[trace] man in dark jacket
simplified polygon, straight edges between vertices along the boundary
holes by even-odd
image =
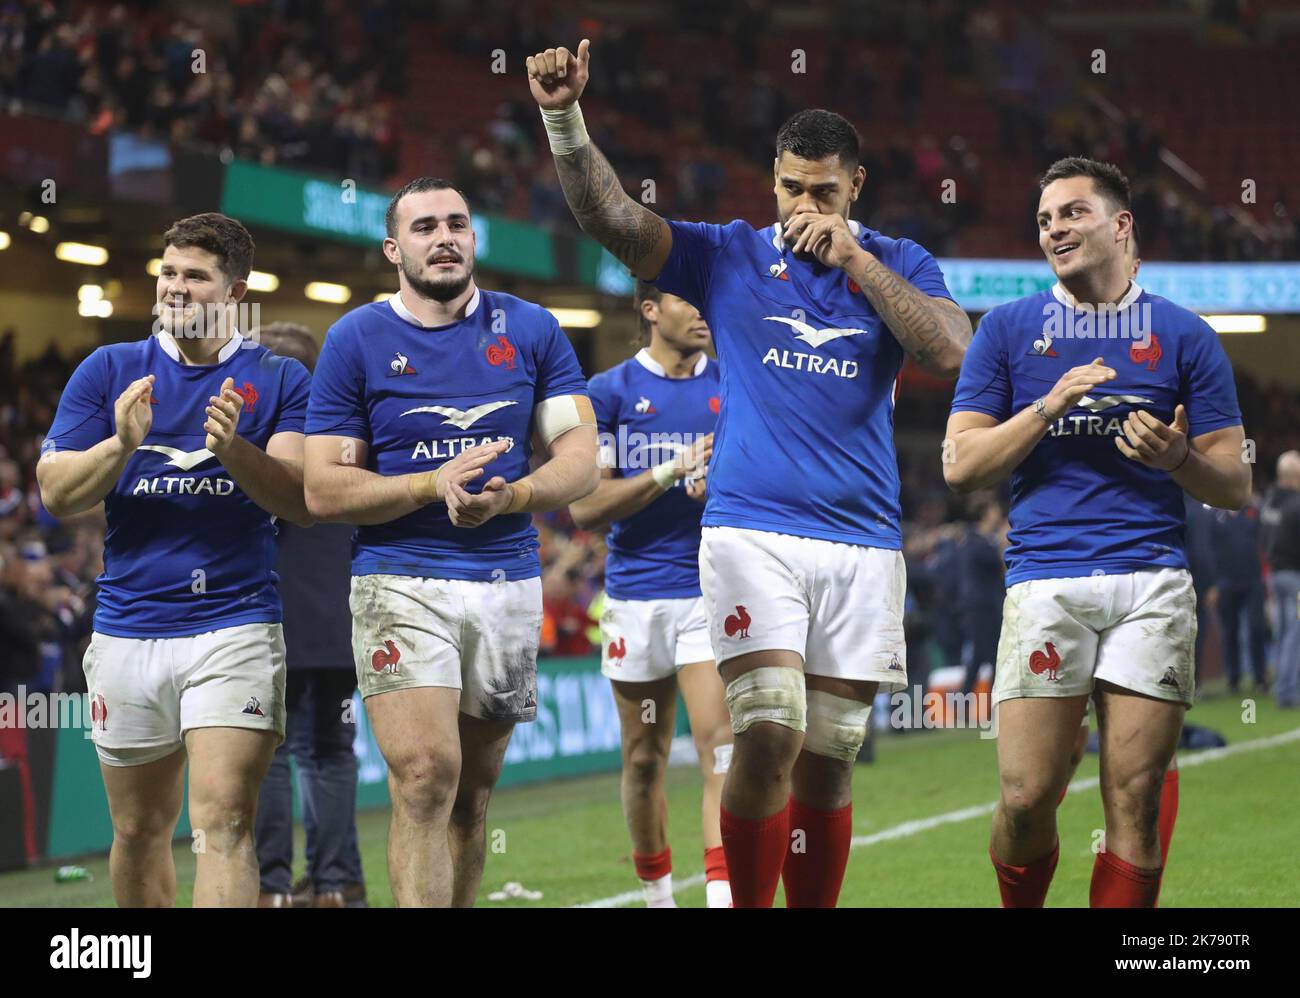
[[[356,829],[357,762],[353,749],[355,727],[352,698],[356,683],[352,652],[349,601],[352,526],[325,522],[306,528],[279,523],[277,571],[284,610],[287,720],[286,739],[276,752],[261,790],[255,824],[260,877],[259,907],[294,907],[295,892],[301,905],[316,907],[365,907],[366,902]],[[261,343],[275,353],[292,357],[313,370],[319,350],[307,328],[278,322],[260,330]],[[293,822],[289,756],[297,764],[306,840],[307,877],[296,893],[291,886]]]
[[[1215,571],[1215,597],[1222,637],[1222,650],[1229,691],[1236,694],[1241,680],[1240,648],[1241,626],[1245,624],[1250,659],[1249,663],[1256,693],[1267,692],[1265,651],[1266,625],[1264,610],[1265,590],[1262,573],[1259,504],[1253,499],[1241,511],[1214,509],[1211,534]]]
[[[1276,698],[1279,707],[1290,708],[1300,706],[1300,452],[1288,451],[1279,458],[1277,465],[1277,483],[1262,516],[1266,529],[1267,555],[1272,574],[1272,585],[1277,613],[1277,634],[1275,664]]]

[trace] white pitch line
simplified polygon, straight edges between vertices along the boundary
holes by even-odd
[[[853,837],[850,848],[864,847],[896,839],[909,837],[942,825],[961,822],[974,818],[993,814],[997,802],[991,802],[899,824],[875,833]],[[1300,727],[1281,734],[1213,749],[1199,751],[1192,755],[1180,756],[1178,762],[1179,770],[1218,760],[1242,753],[1270,748],[1300,740]],[[625,906],[643,899],[643,893],[638,889],[576,906],[591,908],[608,908]],[[706,882],[702,871],[674,883],[674,895]],[[1070,782],[1068,793],[1077,793],[1096,788],[1100,782],[1096,776]]]

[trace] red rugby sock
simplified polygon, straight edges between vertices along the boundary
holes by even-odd
[[[1097,853],[1090,890],[1090,908],[1154,908],[1159,892],[1161,869],[1145,869],[1134,866],[1105,851]]]
[[[1001,862],[990,848],[989,855],[996,872],[1003,908],[1042,908],[1059,858],[1059,840],[1048,854],[1024,866],[1015,866]]]
[[[719,846],[705,848],[704,853],[704,865],[706,882],[710,881],[721,880],[725,881],[729,879],[727,863],[724,848]]]
[[[789,823],[791,837],[797,829],[805,832],[802,843],[793,842],[785,860],[782,876],[788,908],[832,908],[836,905],[846,869],[852,834],[852,804],[833,810],[812,809],[792,798]],[[795,851],[795,845],[801,845],[801,851]]]
[[[633,860],[638,878],[644,881],[656,881],[671,873],[671,851],[670,847],[665,847],[661,852],[653,854],[643,854],[633,853]]]
[[[788,850],[790,806],[788,802],[781,810],[764,818],[748,819],[732,815],[723,806],[720,811],[720,823],[726,862],[729,874],[734,908],[772,908],[776,888]]]

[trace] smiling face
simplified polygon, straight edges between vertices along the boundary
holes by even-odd
[[[206,330],[207,316],[215,315],[214,306],[235,304],[242,299],[247,287],[245,281],[232,281],[221,268],[221,259],[213,252],[194,246],[179,246],[172,244],[165,248],[156,287],[157,308],[161,327],[179,338],[184,337],[187,331],[204,330],[204,335],[222,336],[221,330]]]
[[[667,346],[683,354],[704,350],[708,347],[710,339],[709,327],[695,307],[681,298],[664,292],[658,301],[647,301],[642,303],[642,310],[647,320],[653,323],[656,335]]]
[[[865,179],[865,168],[860,165],[852,169],[845,166],[839,156],[833,155],[817,160],[804,159],[788,151],[783,151],[774,163],[774,191],[777,201],[778,217],[783,227],[794,214],[807,211],[823,214],[837,214],[847,219],[852,204],[858,197]],[[810,258],[812,254],[802,254]]]
[[[444,302],[452,301],[467,289],[472,278],[475,260],[476,242],[466,201],[454,190],[448,188],[407,194],[398,203],[396,211],[396,236],[384,239],[384,252],[389,261],[400,267],[407,283],[422,297]]]
[[[1058,279],[1064,283],[1094,272],[1105,272],[1120,266],[1128,274],[1133,265],[1124,266],[1124,258],[1132,223],[1131,211],[1117,209],[1113,203],[1098,192],[1092,177],[1078,176],[1053,181],[1042,190],[1037,216],[1040,246]]]

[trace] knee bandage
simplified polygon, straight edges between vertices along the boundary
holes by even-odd
[[[808,690],[806,694],[807,710],[807,724],[803,749],[822,756],[850,761],[855,760],[865,739],[871,705],[818,690]]]
[[[741,734],[758,721],[769,721],[803,733],[806,725],[806,705],[804,675],[796,669],[784,667],[761,667],[746,673],[726,686],[726,699],[734,734]]]

